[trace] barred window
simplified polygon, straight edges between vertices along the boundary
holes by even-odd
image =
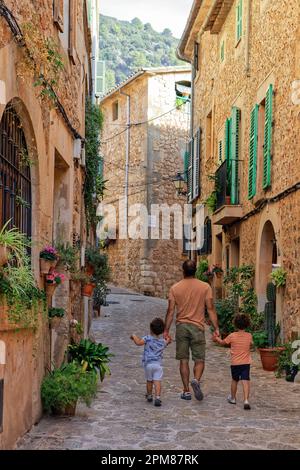
[[[20,118],[12,105],[8,105],[5,110],[0,123],[0,227],[2,227],[7,221],[11,219],[10,227],[15,226],[23,233],[31,238],[32,202],[30,167],[29,162],[28,149]]]

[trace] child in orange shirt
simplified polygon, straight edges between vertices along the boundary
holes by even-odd
[[[236,404],[236,396],[238,383],[241,379],[242,383],[244,396],[244,410],[250,410],[251,408],[249,403],[250,387],[250,366],[251,362],[250,349],[253,343],[253,339],[251,334],[245,331],[250,325],[250,320],[247,314],[237,314],[234,319],[234,325],[237,330],[236,332],[230,334],[223,340],[214,334],[213,339],[214,341],[223,346],[230,346],[231,350],[231,372],[232,376],[231,393],[228,397],[228,402],[232,404]]]

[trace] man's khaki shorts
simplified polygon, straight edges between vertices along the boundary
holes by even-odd
[[[205,333],[200,328],[195,325],[187,323],[176,324],[176,360],[189,360],[190,354],[190,348],[192,353],[192,361],[205,361],[205,348],[206,344],[205,337]]]

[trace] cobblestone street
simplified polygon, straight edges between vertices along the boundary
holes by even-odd
[[[203,388],[205,396],[203,402],[186,402],[180,399],[181,384],[177,365],[175,359],[175,343],[171,344],[165,353],[164,367],[165,373],[163,385],[163,406],[159,409],[145,402],[144,374],[140,362],[142,350],[133,344],[129,338],[131,332],[141,336],[148,333],[149,322],[155,316],[165,316],[167,301],[135,294],[115,287],[107,300],[111,303],[109,307],[102,308],[101,318],[95,320],[93,329],[96,340],[108,344],[115,356],[111,364],[112,376],[105,379],[91,408],[80,405],[75,418],[46,417],[19,442],[18,449],[92,449],[105,450],[134,449],[169,450],[224,449],[300,449],[300,384],[289,383],[282,379],[276,379],[273,373],[267,373],[262,370],[258,356],[254,354],[252,377],[251,411],[244,411],[240,389],[238,404],[234,406],[227,403],[226,398],[230,387],[229,351],[210,343],[208,330],[206,335],[208,344],[206,369],[203,379]]]

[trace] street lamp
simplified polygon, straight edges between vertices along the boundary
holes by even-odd
[[[177,173],[173,181],[175,187],[178,195],[181,195],[186,196],[187,194],[187,185],[186,181],[184,177],[184,173]]]

